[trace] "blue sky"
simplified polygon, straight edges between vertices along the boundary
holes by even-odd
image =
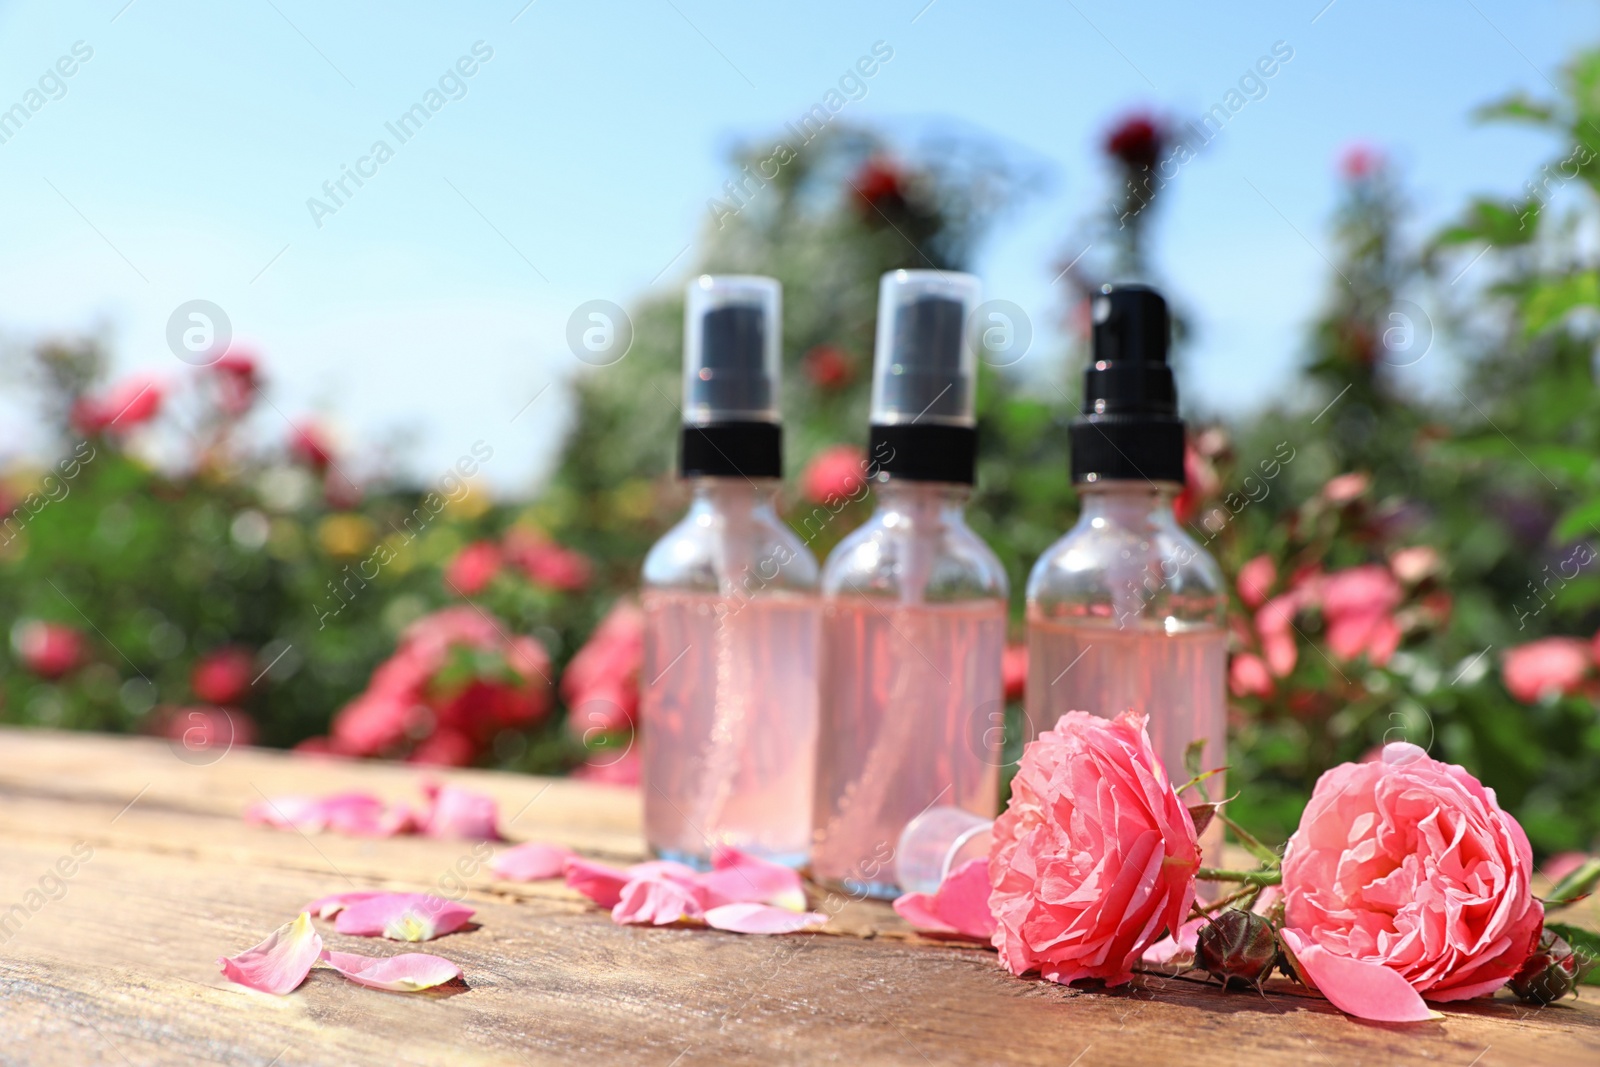
[[[94,52],[0,149],[0,338],[16,344],[50,333],[104,330],[119,371],[184,372],[165,342],[168,316],[183,301],[206,298],[226,310],[236,335],[266,356],[274,405],[287,416],[322,412],[352,444],[398,439],[407,468],[426,478],[484,439],[497,449],[486,475],[503,491],[526,491],[546,467],[570,410],[562,383],[579,365],[565,345],[567,316],[593,298],[628,305],[651,288],[682,285],[733,143],[769,133],[816,102],[878,40],[895,50],[847,116],[907,139],[943,126],[984,132],[1047,170],[1048,187],[1006,218],[979,256],[988,294],[1028,308],[1039,330],[1033,359],[1054,358],[1052,274],[1073,224],[1105,194],[1096,145],[1110,116],[1140,105],[1188,115],[1212,105],[1279,40],[1295,54],[1171,187],[1157,233],[1162,268],[1200,330],[1186,373],[1198,405],[1251,408],[1283,390],[1304,324],[1325,296],[1324,246],[1340,148],[1358,139],[1379,145],[1401,166],[1422,223],[1437,223],[1474,191],[1508,195],[1558,148],[1533,131],[1473,125],[1472,107],[1516,88],[1543,96],[1573,47],[1596,39],[1600,16],[1592,3],[1487,0],[1401,5],[1355,0],[1207,5],[1092,2],[989,4],[968,0],[770,4],[677,0],[323,4],[302,0],[0,3],[0,110],[17,102],[80,41]],[[493,54],[449,86],[456,94],[404,145],[384,129],[480,43]],[[396,150],[318,226],[306,204],[382,137]],[[0,454],[37,448],[23,396],[9,381],[0,400]],[[1425,360],[1413,370],[1424,388],[1448,372],[1447,360]]]

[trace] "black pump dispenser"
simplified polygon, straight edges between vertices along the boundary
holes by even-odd
[[[680,473],[685,477],[778,478],[782,472],[782,433],[779,421],[781,290],[776,280],[757,276],[707,276],[693,279],[686,292],[685,317],[683,419],[680,441]]]
[[[1166,302],[1158,292],[1144,285],[1107,285],[1093,298],[1092,362],[1085,372],[1083,414],[1070,428],[1071,468],[1073,482],[1133,480],[1182,483],[1184,479],[1184,426],[1177,413],[1177,394],[1172,370],[1166,361],[1171,329]]]

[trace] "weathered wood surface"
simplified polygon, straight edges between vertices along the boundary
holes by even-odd
[[[94,854],[0,946],[0,1064],[520,1064],[587,1060],[597,1063],[1016,1063],[1087,1067],[1104,1064],[1423,1063],[1476,1067],[1600,1063],[1600,1010],[1586,1001],[1533,1010],[1504,996],[1450,1011],[1443,1022],[1397,1027],[1356,1023],[1284,982],[1265,995],[1222,992],[1189,979],[1145,977],[1121,991],[1076,990],[1007,976],[987,951],[918,940],[884,904],[851,902],[822,933],[760,939],[704,930],[620,927],[559,884],[497,884],[483,867],[461,880],[479,925],[426,946],[460,964],[466,981],[429,994],[391,994],[355,986],[320,968],[298,992],[278,999],[224,983],[215,959],[253,944],[316,896],[351,888],[453,889],[461,870],[475,866],[471,845],[413,838],[372,841],[244,826],[239,813],[264,795],[362,788],[399,800],[416,795],[417,770],[236,749],[209,767],[183,762],[162,741],[0,730],[0,913],[22,899],[81,841]],[[496,795],[510,837],[564,842],[598,858],[624,862],[641,856],[636,797],[626,790],[479,772],[444,775]],[[384,955],[399,946],[338,935],[319,923],[329,947]]]

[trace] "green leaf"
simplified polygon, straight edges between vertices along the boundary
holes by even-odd
[[[1201,761],[1205,744],[1204,738],[1193,741],[1186,747],[1183,760],[1185,769],[1192,778],[1201,775]]]
[[[1538,124],[1548,124],[1554,120],[1555,108],[1550,104],[1534,100],[1521,93],[1517,93],[1492,103],[1480,106],[1471,114],[1477,121],[1520,121]]]
[[[1569,541],[1584,534],[1594,532],[1594,528],[1600,525],[1600,497],[1579,504],[1561,515],[1556,527],[1556,536],[1561,542]]]
[[[1542,900],[1546,907],[1561,907],[1569,905],[1587,897],[1600,882],[1600,857],[1590,857],[1581,865],[1558,882]]]
[[[1477,198],[1470,204],[1464,219],[1435,236],[1434,245],[1441,247],[1482,241],[1495,246],[1512,246],[1526,243],[1535,236],[1540,210],[1538,201],[1530,201],[1521,206],[1509,205],[1485,198]]]
[[[1534,336],[1558,324],[1572,311],[1584,306],[1600,306],[1600,271],[1583,271],[1535,286],[1528,292],[1523,305],[1524,331],[1527,336]]]
[[[1595,985],[1600,984],[1600,973],[1595,966],[1600,960],[1600,935],[1587,929],[1564,923],[1555,923],[1547,922],[1544,928],[1556,933],[1572,947],[1579,958],[1579,980],[1581,984]]]

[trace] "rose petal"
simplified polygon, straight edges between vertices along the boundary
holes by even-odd
[[[623,888],[618,902],[612,910],[613,921],[620,924],[641,924],[666,925],[685,919],[698,919],[705,911],[700,892],[696,888],[659,876],[631,879]]]
[[[807,903],[802,881],[798,873],[791,868],[756,857],[727,846],[720,846],[713,853],[713,871],[699,875],[699,884],[707,891],[707,905],[713,907],[731,903],[761,903],[774,905],[795,912],[804,912]]]
[[[986,858],[978,858],[966,862],[945,878],[934,896],[934,908],[939,917],[962,934],[986,942],[992,938],[996,928],[996,922],[989,906],[991,889]]]
[[[291,992],[302,983],[323,950],[321,938],[316,932],[307,913],[303,912],[294,920],[280,927],[259,944],[235,956],[219,958],[218,962],[224,974],[229,980],[256,990],[281,995]]]
[[[385,990],[409,992],[430,988],[459,977],[462,973],[457,965],[440,957],[421,953],[405,953],[390,957],[378,958],[357,954],[329,951],[322,957],[328,965],[345,977],[362,985]]]
[[[959,933],[955,928],[942,920],[937,912],[933,894],[914,892],[901,895],[893,901],[893,910],[920,932],[955,935]]]
[[[254,825],[263,825],[279,829],[296,829],[309,833],[319,832],[326,827],[326,817],[320,798],[292,795],[267,799],[251,804],[244,813],[245,822]]]
[[[431,895],[387,893],[348,905],[336,916],[335,929],[340,933],[362,936],[380,936],[393,940],[414,942],[429,940],[460,929],[475,913],[472,908]]]
[[[1141,956],[1142,963],[1158,966],[1172,966],[1185,968],[1193,965],[1196,956],[1198,931],[1208,920],[1204,918],[1197,918],[1181,924],[1177,938],[1167,936],[1151,945]]]
[[[293,829],[305,833],[315,833],[327,830],[361,836],[385,837],[408,832],[412,829],[412,815],[404,805],[390,806],[377,796],[368,793],[351,792],[325,797],[290,795],[266,799],[251,805],[244,814],[248,823],[282,829]]]
[[[620,899],[623,888],[630,879],[629,873],[606,865],[574,857],[566,862],[564,871],[566,884],[572,889],[587,897],[602,908],[613,908]]]
[[[571,850],[557,845],[529,842],[498,853],[494,856],[491,866],[493,874],[501,880],[520,882],[536,881],[557,878],[563,875],[567,860],[576,857]]]
[[[1400,974],[1386,966],[1334,954],[1311,941],[1294,928],[1280,930],[1280,937],[1291,954],[1294,967],[1308,983],[1342,1011],[1367,1020],[1383,1022],[1418,1022],[1442,1018],[1441,1014],[1428,1009],[1420,996]]]
[[[708,909],[703,916],[706,923],[715,929],[748,934],[783,934],[795,932],[825,923],[828,917],[822,913],[810,912],[796,913],[780,907],[757,903],[744,902],[723,905]]]
[[[304,910],[322,919],[331,918],[345,908],[365,900],[385,895],[382,891],[357,891],[328,895],[313,901],[306,905]]]
[[[499,840],[497,802],[491,796],[458,786],[424,783],[423,789],[430,803],[418,823],[421,832],[432,837],[483,840]]]

